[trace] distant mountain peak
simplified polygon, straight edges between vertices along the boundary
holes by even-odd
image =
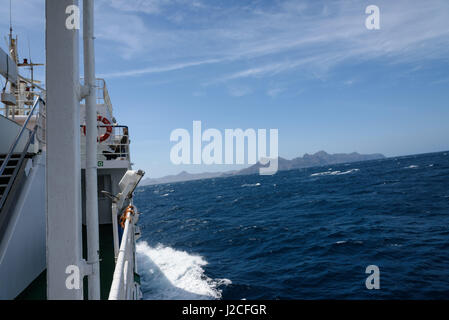
[[[386,157],[380,153],[364,155],[354,152],[346,154],[344,153],[330,154],[322,150],[312,155],[305,153],[303,157],[299,157],[289,160],[279,157],[278,158],[278,170],[281,171],[327,165],[371,160],[382,159]],[[259,173],[259,168],[264,167],[258,162],[250,167],[238,171],[220,172],[208,172],[195,174],[182,171],[178,174],[155,179],[145,179],[140,185],[158,184],[179,182],[186,181],[238,175],[257,174]]]

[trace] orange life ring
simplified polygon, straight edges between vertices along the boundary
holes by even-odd
[[[110,135],[112,132],[112,127],[110,121],[105,117],[103,117],[100,115],[97,116],[97,121],[101,122],[106,125],[106,132],[103,134],[98,138],[97,139],[98,142],[102,142],[106,140],[110,137]],[[83,132],[85,136],[86,134],[86,127],[84,124],[83,128]]]

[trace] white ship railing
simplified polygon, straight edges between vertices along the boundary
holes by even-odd
[[[96,88],[97,90],[96,94],[97,104],[105,104],[108,110],[110,115],[113,115],[113,110],[112,105],[108,91],[105,80],[97,77],[96,82]]]
[[[130,144],[128,127],[127,126],[112,124],[114,125],[98,125],[97,127],[99,136],[105,132],[107,127],[110,127],[112,131],[109,138],[102,142],[97,143],[97,161],[120,160],[126,160],[130,163]],[[85,157],[86,152],[85,148],[85,144],[82,143],[81,152],[81,156]],[[80,131],[83,138],[84,135],[84,130],[83,126],[80,126]]]
[[[101,78],[96,78],[95,84],[96,94],[96,103],[99,104],[105,104],[107,108],[110,115],[113,115],[113,110],[112,103],[110,98],[105,80]],[[81,81],[84,82],[84,78],[81,78]]]
[[[117,257],[115,271],[114,269],[113,279],[109,296],[109,300],[135,300],[139,298],[138,294],[138,290],[134,281],[135,258],[134,253],[135,244],[134,241],[134,216],[130,211],[126,211],[123,235]]]
[[[15,89],[12,93],[16,98],[16,104],[7,106],[2,105],[0,108],[0,111],[2,115],[8,118],[14,119],[15,116],[20,115],[28,115],[32,108],[34,101],[36,97],[42,95],[42,92],[31,91],[27,91],[24,89]]]

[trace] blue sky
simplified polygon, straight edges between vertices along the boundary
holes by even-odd
[[[192,120],[201,120],[204,128],[215,128],[223,131],[227,128],[279,128],[279,155],[288,159],[321,150],[333,153],[340,152],[381,153],[390,156],[449,150],[449,2],[445,0],[413,1],[318,1],[271,1],[139,0],[96,0],[96,49],[97,75],[106,79],[118,121],[130,126],[134,166],[146,170],[151,178],[184,171],[197,172],[235,169],[235,166],[172,165],[168,156],[174,143],[169,141],[171,131],[177,128],[192,130]],[[28,55],[28,37],[34,62],[44,62],[44,0],[13,0],[13,16],[15,29],[21,42],[22,55]],[[365,7],[372,3],[380,8],[380,30],[366,30],[365,25]],[[0,34],[8,34],[9,5],[0,7]],[[37,74],[44,80],[44,69]]]

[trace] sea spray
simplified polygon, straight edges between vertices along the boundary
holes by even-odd
[[[144,299],[150,300],[155,299],[221,299],[221,291],[218,287],[232,283],[227,279],[212,279],[207,276],[204,271],[203,266],[207,265],[207,261],[203,257],[174,249],[160,244],[154,247],[149,246],[146,241],[140,241],[137,245],[137,255],[139,270],[142,277],[142,290],[144,295]]]

